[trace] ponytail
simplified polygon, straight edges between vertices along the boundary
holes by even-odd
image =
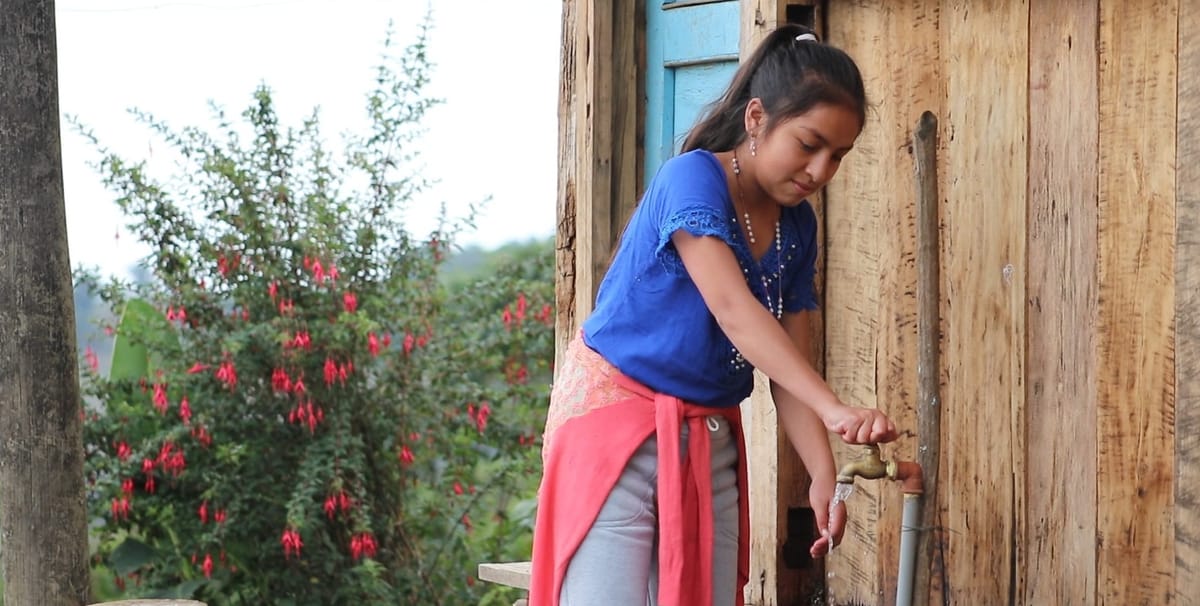
[[[778,122],[806,112],[819,103],[842,105],[856,112],[861,127],[864,123],[867,103],[861,74],[853,61],[844,51],[820,42],[812,30],[804,26],[790,24],[781,26],[768,35],[747,60],[739,67],[729,86],[718,100],[708,107],[703,116],[687,134],[681,152],[703,149],[716,152],[733,149],[746,138],[744,118],[746,108],[752,98],[760,98],[768,119],[766,128],[769,132]]]

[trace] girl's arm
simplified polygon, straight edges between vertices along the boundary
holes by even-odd
[[[846,512],[845,506],[841,505],[830,515],[829,504],[833,496],[836,478],[836,467],[825,429],[815,414],[776,382],[771,381],[772,396],[775,403],[779,425],[783,428],[792,446],[799,455],[811,479],[809,500],[822,536],[809,548],[813,557],[820,557],[826,554],[832,546],[840,541],[845,528]],[[815,367],[814,354],[811,337],[811,312],[784,314],[783,327],[797,348],[805,357],[811,366]]]
[[[861,444],[891,441],[897,437],[894,424],[878,410],[845,406],[832,392],[797,348],[781,325],[751,293],[733,253],[726,243],[717,238],[706,236],[698,237],[680,229],[673,234],[672,241],[687,271],[722,330],[747,361],[763,372],[815,413],[825,428],[838,434],[846,443]]]

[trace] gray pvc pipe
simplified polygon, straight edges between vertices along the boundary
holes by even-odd
[[[919,535],[921,500],[921,495],[905,494],[903,500],[903,507],[900,543],[900,559],[897,583],[896,606],[911,606],[914,586],[916,553]]]

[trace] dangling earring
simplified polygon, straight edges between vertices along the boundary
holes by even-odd
[[[756,139],[754,135],[751,135],[750,144],[749,148],[751,156],[756,156]]]

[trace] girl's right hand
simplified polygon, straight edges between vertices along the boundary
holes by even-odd
[[[876,409],[855,407],[845,405],[841,405],[823,419],[828,430],[839,435],[843,441],[849,444],[873,444],[883,442],[889,442],[895,440],[898,436],[895,426],[885,414]]]

